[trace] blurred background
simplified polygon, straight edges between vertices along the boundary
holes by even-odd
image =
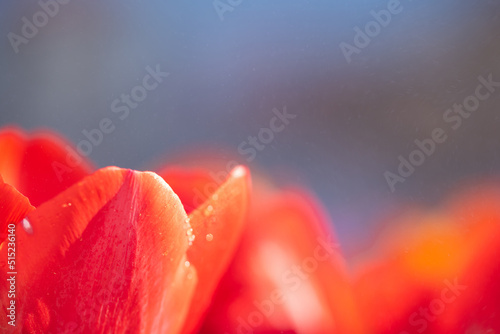
[[[279,181],[307,186],[320,198],[332,217],[341,242],[349,244],[366,237],[379,218],[401,203],[416,202],[432,205],[460,184],[497,174],[500,169],[500,88],[494,92],[455,130],[443,118],[445,111],[474,93],[480,76],[500,82],[500,2],[492,0],[463,1],[287,0],[212,0],[192,2],[120,0],[98,1],[59,0],[23,1],[6,0],[0,3],[0,126],[16,124],[29,130],[44,127],[55,129],[75,143],[86,139],[82,131],[96,129],[103,118],[111,119],[115,129],[93,148],[89,157],[98,166],[115,165],[137,169],[148,169],[156,159],[167,158],[189,149],[210,146],[221,147],[252,167],[264,167]],[[393,192],[384,175],[386,171],[397,173],[400,155],[407,159],[416,148],[414,141],[430,138],[435,128],[443,128],[448,138],[403,182],[397,182]],[[250,136],[257,136],[261,128],[269,128],[274,108],[283,111],[285,106],[288,114],[297,115],[249,162],[237,149]],[[148,69],[169,72],[143,100],[129,108],[129,113],[113,111],[112,103],[142,84]]]

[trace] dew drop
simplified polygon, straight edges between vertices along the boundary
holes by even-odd
[[[185,261],[184,265],[185,263],[185,267],[190,267],[190,262],[189,261]]]
[[[188,242],[190,247],[195,239],[195,237],[193,229],[190,224],[190,219],[188,218],[190,217],[186,218],[185,223],[186,235],[188,238]]]
[[[191,227],[187,230],[186,234],[188,238],[189,245],[190,247],[195,239],[195,236],[192,228]]]
[[[206,240],[209,242],[213,240],[213,235],[211,234],[207,234],[206,236]]]
[[[185,228],[187,230],[191,228],[190,221],[189,217],[185,219],[184,229]]]
[[[212,197],[213,200],[216,201],[218,200],[218,194],[213,194]]]
[[[33,230],[32,226],[28,220],[29,219],[24,218],[21,224],[23,228],[27,234],[31,235],[33,234]]]
[[[212,205],[208,205],[205,209],[204,211],[204,215],[207,216],[209,216],[213,211],[213,207]]]

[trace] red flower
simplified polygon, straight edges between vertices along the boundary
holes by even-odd
[[[68,169],[67,174],[60,183],[53,162],[64,164],[67,153],[61,140],[39,136],[29,139],[17,131],[8,130],[0,136],[2,155],[8,147],[8,154],[2,156],[0,173],[30,199],[34,197],[37,208],[33,210],[25,197],[8,185],[2,183],[0,196],[2,203],[0,220],[3,231],[10,237],[0,245],[1,328],[26,333],[64,332],[101,333],[164,333],[189,332],[204,311],[215,286],[214,280],[222,275],[233,253],[242,229],[247,202],[248,172],[244,167],[237,167],[211,199],[187,215],[178,197],[162,178],[151,172],[139,172],[111,167],[100,170],[85,178],[87,164],[81,163]],[[15,238],[15,263],[12,268],[6,261],[12,250],[9,243]],[[209,220],[217,221],[215,227],[209,224]],[[16,296],[9,297],[8,291],[12,291]],[[26,220],[19,222],[28,211]],[[9,321],[14,321],[15,327],[10,326]]]

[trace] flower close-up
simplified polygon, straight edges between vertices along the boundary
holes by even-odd
[[[191,332],[205,312],[216,285],[231,260],[242,231],[249,193],[249,172],[243,167],[236,167],[225,182],[207,200],[188,215],[179,197],[161,177],[151,172],[140,172],[110,167],[93,172],[79,165],[69,172],[73,178],[60,183],[57,178],[57,168],[52,169],[51,163],[65,157],[64,144],[50,134],[39,133],[30,138],[16,130],[6,130],[0,134],[0,148],[9,154],[2,156],[2,191],[1,196],[2,256],[10,261],[1,261],[2,291],[7,292],[10,288],[16,299],[9,297],[7,293],[2,294],[2,329],[7,330],[10,322],[15,323],[19,332],[33,333],[74,331],[104,333]],[[37,208],[29,203],[32,194]],[[24,168],[26,162],[35,168]],[[18,187],[27,197],[13,187]],[[2,149],[10,146],[10,152]]]
[[[0,225],[0,334],[500,334],[500,60],[500,0],[426,0],[280,0],[140,1],[2,0],[0,4]]]
[[[1,165],[1,255],[2,305],[1,326],[6,332],[11,325],[17,333],[408,333],[415,331],[433,333],[458,333],[464,330],[474,333],[500,330],[500,321],[496,316],[500,306],[500,259],[500,191],[494,186],[486,186],[452,199],[433,213],[412,209],[398,217],[403,225],[419,219],[418,228],[394,229],[380,237],[378,249],[367,256],[362,251],[352,266],[348,266],[326,215],[312,196],[300,188],[280,189],[259,176],[251,187],[249,170],[240,165],[232,169],[222,184],[215,187],[208,171],[202,168],[167,166],[154,173],[108,167],[94,171],[90,164],[82,160],[67,169],[63,179],[58,164],[63,164],[72,152],[64,141],[53,133],[41,132],[30,135],[13,127],[0,131]],[[198,205],[195,189],[211,189]]]

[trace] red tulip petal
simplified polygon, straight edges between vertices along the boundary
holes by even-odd
[[[201,325],[199,320],[206,311],[217,285],[232,259],[242,232],[246,216],[249,193],[250,176],[246,168],[239,166],[231,172],[229,178],[209,199],[189,215],[194,237],[192,244],[188,251],[188,259],[196,269],[199,280],[188,315],[188,320],[183,329],[182,333],[191,333]]]
[[[174,190],[179,197],[184,206],[185,209],[188,214],[201,205],[218,189],[219,185],[213,180],[208,171],[200,169],[185,169],[168,167],[168,168],[163,169],[158,173]]]
[[[242,231],[248,199],[249,172],[242,166],[236,168],[228,175],[229,179],[220,186],[215,182],[208,171],[197,169],[166,168],[159,173],[172,187],[181,200],[186,210],[190,212],[191,224],[195,238],[192,246],[188,252],[188,257],[197,270],[200,282],[195,294],[188,318],[193,319],[199,319],[205,312],[216,286],[226,269],[233,255]],[[183,329],[183,333],[192,333],[201,325],[196,321],[188,321]]]
[[[276,333],[283,331],[302,333],[362,333],[358,317],[353,302],[341,257],[333,247],[323,216],[312,202],[304,196],[291,192],[268,196],[262,193],[257,194],[252,212],[252,216],[234,260],[218,289],[202,332],[207,333],[222,332],[243,333]]]
[[[12,186],[3,182],[2,176],[0,174],[0,246],[7,236],[7,228],[10,223],[16,224],[24,218],[31,211],[35,209],[30,203],[28,199],[20,193]]]
[[[64,140],[48,132],[39,132],[29,137],[18,129],[8,128],[0,131],[0,151],[2,155],[0,162],[0,173],[4,176],[5,182],[11,184],[23,194],[28,197],[33,205],[37,206],[58,194],[91,173],[93,167],[85,160],[77,155]]]
[[[17,228],[17,239],[16,260],[18,265],[16,306],[18,326],[28,333],[47,332],[73,332],[77,329],[81,332],[104,333],[175,333],[182,326],[197,279],[195,269],[185,264],[188,245],[186,215],[178,198],[167,184],[158,176],[152,173],[142,173],[114,168],[106,168],[95,173],[42,205],[28,216],[32,229]],[[8,300],[4,293],[1,297],[4,313]],[[6,282],[6,268],[2,268],[1,283]],[[1,313],[0,325],[5,327],[6,315]],[[6,259],[6,251],[2,248],[0,256]]]

